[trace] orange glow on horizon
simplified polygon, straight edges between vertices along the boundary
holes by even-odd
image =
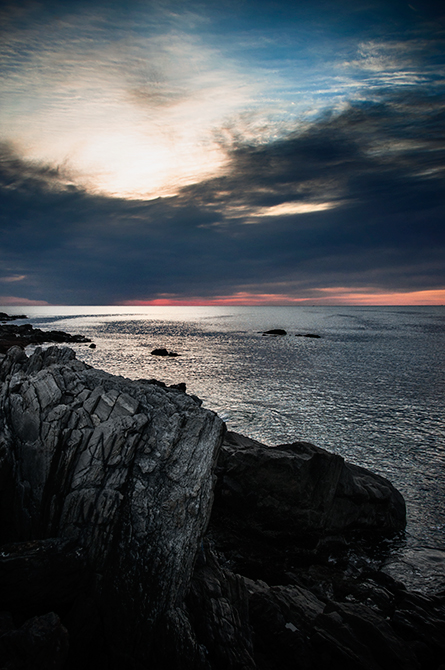
[[[338,287],[331,288],[319,288],[310,290],[305,297],[295,297],[285,294],[239,292],[229,295],[221,295],[208,298],[194,296],[189,298],[177,297],[171,294],[165,294],[153,300],[130,300],[119,303],[125,306],[223,306],[238,305],[242,306],[269,305],[281,305],[285,306],[296,305],[365,305],[373,306],[396,305],[445,305],[445,289],[439,289],[403,292],[399,291],[389,292],[384,292],[374,289]]]

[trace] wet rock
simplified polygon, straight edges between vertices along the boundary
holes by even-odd
[[[283,329],[272,329],[270,330],[265,331],[261,334],[266,335],[278,335],[283,336],[287,334],[287,332]]]
[[[182,392],[186,392],[186,384],[182,382],[181,383],[173,384],[168,387],[169,388],[178,390]]]
[[[302,337],[318,339],[322,337],[321,336],[317,334],[311,333],[302,334],[298,333],[300,334],[296,334],[296,337]]]

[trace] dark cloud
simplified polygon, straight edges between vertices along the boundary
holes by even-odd
[[[103,304],[133,299],[151,299],[164,292],[188,296],[226,295],[240,290],[267,291],[276,286],[296,293],[315,287],[343,286],[417,290],[444,287],[445,102],[435,90],[428,95],[414,91],[348,107],[341,113],[327,114],[306,128],[268,146],[234,145],[230,151],[230,167],[225,176],[184,188],[178,196],[144,202],[94,196],[72,185],[63,171],[24,162],[8,147],[3,147],[0,174],[2,204],[0,274],[6,276],[13,273],[27,276],[14,284],[14,294],[29,299],[45,299],[52,303]],[[330,202],[330,209],[305,213],[266,217],[267,209],[288,203],[314,205]]]

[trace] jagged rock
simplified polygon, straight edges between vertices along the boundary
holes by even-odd
[[[41,329],[35,328],[30,324],[24,324],[19,326],[14,324],[7,324],[9,325],[0,324],[0,353],[6,353],[12,346],[19,346],[23,348],[31,344],[40,344],[49,342],[66,343],[87,343],[92,341],[80,334],[71,335],[62,331],[51,330],[53,331],[42,331]]]
[[[188,589],[194,562],[211,511],[214,467],[225,424],[213,413],[200,408],[195,401],[184,393],[141,381],[135,382],[98,371],[76,360],[72,349],[51,347],[45,351],[38,349],[29,359],[19,347],[9,350],[0,369],[0,378],[3,383],[0,395],[0,471],[1,493],[0,530],[4,541],[32,540],[49,537],[69,539],[83,549],[87,562],[101,577],[99,604],[108,646],[115,659],[124,658],[130,649],[134,661],[147,662],[156,646],[159,627],[169,611],[181,619],[181,606]]]
[[[405,502],[402,496],[387,480],[364,469],[345,462],[341,456],[330,453],[309,443],[303,442],[270,447],[228,431],[218,462],[218,477],[214,513],[225,519],[244,532],[272,540],[288,540],[295,543],[310,535],[317,536],[359,530],[391,533],[403,529],[406,522]]]
[[[0,610],[13,610],[23,616],[34,609],[54,609],[74,601],[80,591],[88,589],[91,578],[86,557],[86,551],[72,541],[55,538],[36,540],[2,545],[0,555]]]
[[[248,591],[244,579],[221,567],[212,549],[205,543],[195,568],[191,587],[187,602],[197,639],[206,648],[211,667],[217,670],[225,670],[229,668],[236,668],[240,670],[253,670],[256,666],[253,656],[252,634],[249,617]]]

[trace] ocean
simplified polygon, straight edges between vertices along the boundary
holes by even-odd
[[[33,326],[87,335],[98,347],[91,350],[87,344],[72,345],[80,360],[109,372],[134,379],[155,378],[168,384],[186,382],[187,391],[202,398],[204,406],[218,413],[230,428],[272,446],[304,439],[388,478],[403,494],[407,504],[408,530],[394,551],[407,564],[414,580],[422,578],[422,570],[435,574],[434,585],[445,581],[445,306],[394,307],[350,307],[338,306],[244,307],[212,307],[0,307],[1,311],[18,314],[26,312]],[[151,355],[152,349],[162,347],[180,355],[164,358]],[[264,331],[277,328],[286,329],[286,336],[262,335]]]

